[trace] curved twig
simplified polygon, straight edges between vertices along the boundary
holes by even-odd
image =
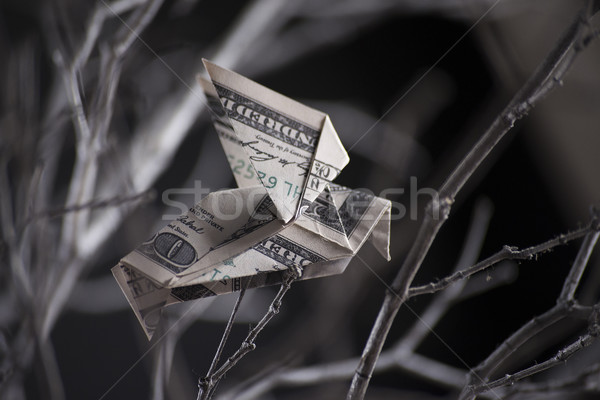
[[[439,198],[432,200],[428,207],[428,211],[412,247],[391,286],[393,293],[387,293],[364,349],[347,395],[347,400],[362,400],[365,394],[380,353],[397,312],[408,297],[410,286],[439,230],[448,217],[454,198],[496,145],[513,126],[515,122],[521,118],[542,98],[539,91],[544,90],[544,95],[556,86],[568,69],[561,67],[565,58],[575,43],[580,43],[589,25],[588,3],[566,30],[557,44],[528,80],[471,150],[454,170],[442,186],[439,193]]]

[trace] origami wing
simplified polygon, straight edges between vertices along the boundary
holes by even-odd
[[[331,182],[349,162],[349,158],[334,129],[328,116],[269,89],[238,74],[203,60],[206,69],[212,81],[212,85],[201,82],[214,115],[213,120],[239,188],[261,183],[274,203],[278,217],[287,223],[301,215],[301,207],[313,202],[324,189],[326,184]]]
[[[308,279],[341,273],[368,238],[378,236],[389,238],[390,202],[360,191],[333,185],[340,202],[336,204],[328,188],[309,206],[295,223],[286,226],[273,235],[257,241],[245,250],[211,266],[207,269],[196,269],[170,284],[161,284],[148,276],[156,276],[156,272],[148,267],[148,263],[138,257],[142,251],[145,256],[157,258],[159,252],[156,237],[163,235],[172,235],[172,230],[184,230],[187,219],[179,219],[162,230],[152,239],[124,258],[120,264],[113,268],[113,272],[149,338],[155,330],[160,310],[167,305],[200,298],[233,292],[243,287],[258,287],[280,283],[284,278],[285,271],[291,268],[300,269],[302,273],[301,279]],[[375,243],[377,250],[389,260],[387,240],[382,247]]]

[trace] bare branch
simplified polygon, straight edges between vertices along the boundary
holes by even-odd
[[[260,333],[274,316],[278,314],[282,303],[282,299],[289,290],[293,282],[300,277],[300,271],[290,270],[287,276],[283,282],[277,294],[274,298],[267,312],[254,328],[251,329],[241,346],[233,355],[228,358],[220,368],[203,378],[199,382],[199,388],[198,399],[210,399],[213,393],[213,389],[219,382],[222,377],[242,359],[245,355],[254,350],[256,346],[254,342]],[[232,317],[235,315],[232,312]]]
[[[575,353],[592,344],[598,336],[598,327],[596,326],[591,332],[582,336],[576,341],[572,343],[560,350],[551,358],[541,363],[535,365],[513,374],[508,374],[501,378],[491,382],[468,386],[466,390],[470,395],[474,396],[480,393],[499,387],[508,386],[512,385],[516,382],[528,377],[564,363],[568,359]]]
[[[414,353],[415,349],[437,323],[445,312],[460,295],[461,288],[458,284],[451,290],[444,292],[434,300],[423,314],[403,338],[392,348],[382,353],[375,370],[379,372],[398,368],[444,386],[455,387],[462,387],[465,379],[461,370],[420,355]],[[267,376],[253,385],[225,395],[224,398],[233,397],[247,399],[253,399],[277,386],[296,386],[350,378],[353,374],[358,359],[351,359],[332,363],[291,370],[280,370]],[[489,199],[481,199],[475,206],[471,223],[456,268],[474,262],[478,255],[483,242],[492,211],[492,207]]]
[[[464,280],[459,284],[454,286],[450,289],[445,291],[435,298],[406,334],[397,343],[393,348],[398,357],[408,353],[413,353],[421,342],[424,340],[447,311],[456,301],[460,297],[462,290],[468,281]],[[492,206],[488,198],[479,200],[474,210],[471,225],[463,246],[463,250],[455,267],[455,270],[475,262],[482,247],[492,213]]]
[[[212,380],[213,375],[221,357],[223,350],[231,332],[235,319],[243,298],[246,291],[246,287],[241,290],[232,310],[231,314],[226,326],[225,331],[218,346],[217,350],[205,377],[199,380],[199,384],[198,400],[200,400],[208,398],[210,392],[216,384]],[[248,284],[251,283],[249,279]]]
[[[126,12],[144,3],[144,0],[117,0],[110,4],[103,1],[99,2],[88,22],[85,37],[73,59],[71,66],[71,70],[78,71],[86,64],[93,49],[96,45],[103,24],[107,17],[117,16],[122,13]]]
[[[68,98],[74,114],[74,124],[78,132],[75,163],[66,201],[66,208],[75,207],[79,204],[91,202],[93,197],[99,171],[98,158],[101,146],[108,131],[114,105],[114,98],[120,75],[120,61],[125,51],[151,20],[158,10],[162,0],[154,0],[134,12],[132,24],[126,24],[123,38],[115,40],[114,49],[109,58],[107,90],[104,89],[104,82],[100,82],[95,103],[102,107],[94,113],[96,120],[88,117],[83,106],[82,95],[78,80],[79,69],[65,68],[63,75]],[[73,240],[87,230],[90,208],[83,208],[66,215],[62,224],[60,248],[63,252],[60,256],[64,261],[64,266],[46,282],[44,312],[42,313],[41,332],[44,337],[48,335],[86,263],[79,258],[82,240]],[[82,58],[71,66],[81,68],[78,63],[87,58],[85,46],[89,45],[85,40],[79,53]],[[95,41],[93,33],[89,33],[91,40]]]
[[[591,227],[595,228],[595,232],[586,235],[578,253],[577,257],[566,279],[558,299],[558,302],[567,302],[572,301],[582,276],[584,272],[596,243],[600,234],[598,230],[600,217],[599,216],[600,212],[597,210],[593,210],[594,213]]]
[[[470,388],[475,381],[481,381],[483,385],[493,372],[524,343],[559,320],[569,315],[575,315],[575,311],[581,311],[576,306],[573,296],[579,284],[580,278],[589,260],[590,256],[599,234],[596,230],[586,236],[564,284],[556,305],[544,314],[533,318],[510,336],[480,364],[470,372],[468,379],[469,384],[462,392],[460,399],[473,399]],[[593,209],[594,217],[591,227],[597,228],[597,211]],[[593,311],[591,315],[596,315]]]
[[[530,339],[553,324],[569,315],[569,306],[566,304],[557,304],[556,306],[544,313],[533,318],[516,331],[499,346],[480,365],[473,369],[471,373],[473,382],[483,380],[490,374],[507,358],[518,348]]]
[[[302,368],[287,370],[282,369],[269,374],[262,379],[249,386],[237,387],[218,397],[219,400],[248,400],[255,399],[277,387],[296,387],[349,379],[353,376],[358,357],[345,360]],[[416,353],[400,357],[395,352],[390,350],[382,353],[375,370],[376,373],[399,369],[444,387],[459,388],[463,387],[465,380],[464,371]]]
[[[62,381],[59,370],[58,362],[56,358],[52,342],[48,340],[42,342],[38,340],[36,344],[42,368],[46,382],[48,392],[50,400],[61,400],[65,399],[65,395]]]
[[[591,232],[595,232],[597,228],[593,222],[585,227],[568,233],[560,235],[552,239],[537,245],[520,250],[512,246],[504,246],[500,251],[470,267],[456,272],[436,282],[432,282],[428,284],[410,288],[408,298],[424,294],[437,292],[446,288],[457,281],[467,278],[490,267],[495,265],[502,261],[509,260],[533,260],[540,254],[544,253],[558,246],[564,245],[582,237]]]
[[[417,235],[416,239],[391,287],[394,293],[387,293],[371,332],[347,395],[347,400],[362,400],[365,395],[370,379],[393,321],[400,307],[408,297],[410,286],[439,230],[448,217],[454,198],[478,167],[504,136],[512,127],[516,121],[523,117],[540,98],[539,92],[547,84],[550,77],[557,78],[557,71],[564,75],[568,69],[558,69],[574,43],[578,42],[588,27],[585,7],[568,28],[551,52],[487,130],[481,138],[450,175],[440,189],[440,199],[435,199],[429,204],[427,214]],[[561,74],[557,79],[563,79]]]
[[[600,371],[600,364],[595,364],[574,375],[565,379],[542,382],[537,382],[523,383],[511,386],[504,398],[510,398],[513,396],[525,393],[533,393],[552,392],[570,390],[583,391],[588,389],[586,384],[586,380]]]
[[[21,231],[34,221],[45,218],[50,219],[64,216],[66,214],[79,211],[86,209],[92,210],[109,207],[115,207],[120,206],[126,203],[138,202],[142,203],[154,200],[155,194],[152,190],[149,190],[141,193],[129,196],[118,196],[103,200],[93,200],[84,204],[75,205],[42,211],[36,213],[30,216],[19,230]]]

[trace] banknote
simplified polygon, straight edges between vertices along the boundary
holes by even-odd
[[[210,80],[200,79],[212,115],[213,123],[237,184],[237,188],[212,192],[121,259],[112,272],[149,339],[158,326],[162,309],[168,305],[237,291],[243,288],[259,287],[281,283],[291,272],[300,279],[309,279],[341,273],[368,239],[382,256],[389,260],[390,202],[366,192],[345,187],[332,182],[350,160],[328,116],[271,90],[240,75],[205,61]]]
[[[257,181],[263,185],[274,203],[280,219],[287,223],[298,215],[303,204],[314,201],[328,183],[332,181],[349,162],[349,158],[327,114],[313,109],[269,89],[240,75],[205,60],[203,61],[212,82],[200,81],[214,116],[213,121],[239,187],[253,184]]]

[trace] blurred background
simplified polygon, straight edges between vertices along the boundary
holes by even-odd
[[[22,1],[0,1],[0,222],[0,397],[10,399],[196,399],[197,379],[206,374],[236,297],[225,296],[172,307],[165,319],[169,333],[160,340],[148,342],[109,269],[178,211],[163,201],[164,191],[186,188],[176,199],[190,205],[197,199],[192,190],[199,186],[213,190],[236,186],[195,80],[203,57],[329,114],[352,161],[335,182],[354,188],[366,188],[395,202],[389,264],[367,244],[342,275],[295,283],[285,299],[282,310],[258,338],[256,348],[221,381],[216,398],[317,399],[344,398],[350,377],[259,386],[283,371],[350,360],[360,355],[386,291],[384,283],[392,281],[413,241],[429,196],[415,189],[438,187],[550,50],[582,6],[583,1],[535,0],[386,0],[222,1],[178,0]],[[497,252],[504,245],[528,247],[588,223],[590,206],[600,199],[600,134],[600,54],[597,42],[580,53],[562,86],[543,101],[508,134],[465,186],[414,282],[422,285]],[[521,264],[506,262],[470,279],[433,326],[435,333],[423,337],[412,351],[449,368],[443,379],[421,367],[402,363],[374,375],[367,398],[455,399],[462,385],[459,379],[516,329],[553,306],[578,248],[578,241]],[[585,331],[585,321],[568,319],[526,346],[506,364],[499,377],[547,358]],[[224,356],[231,354],[267,309],[278,288],[260,288],[247,293]],[[414,298],[399,313],[387,341],[389,349],[407,333],[436,297],[428,295]],[[545,382],[575,376],[598,360],[600,347],[593,345],[564,365],[532,379]],[[577,297],[585,306],[597,303],[600,285],[598,256],[592,258]],[[593,398],[600,379],[596,374],[560,398]],[[515,398],[550,398],[557,393],[517,393]]]

